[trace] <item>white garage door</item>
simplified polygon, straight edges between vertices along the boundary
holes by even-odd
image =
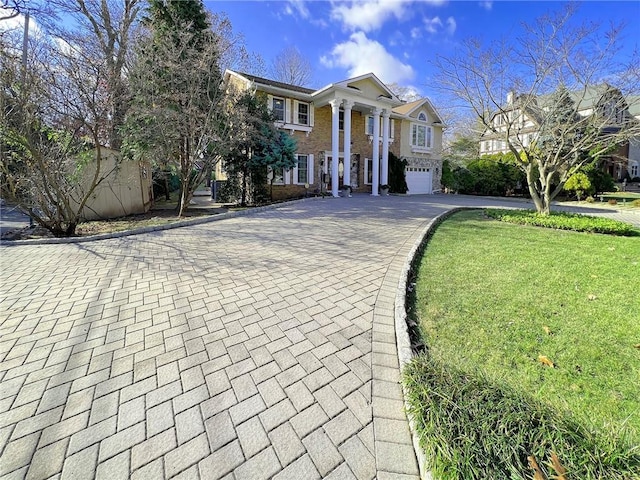
[[[408,194],[432,194],[432,173],[430,168],[422,167],[406,167],[406,180],[408,188]]]

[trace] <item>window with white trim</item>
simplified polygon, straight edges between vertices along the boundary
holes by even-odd
[[[638,163],[635,163],[631,165],[631,172],[630,174],[632,178],[638,177],[639,175],[639,167]]]
[[[340,110],[339,113],[339,130],[344,130],[344,110]]]
[[[301,103],[301,102],[297,104],[297,123],[303,125],[309,125],[309,113],[310,105],[306,103]]]
[[[365,134],[373,136],[374,116],[370,115],[366,117],[365,126]],[[388,136],[390,139],[394,139],[395,119],[389,119],[389,129]],[[380,133],[384,132],[383,126],[384,124],[383,117],[380,117]]]
[[[285,122],[285,99],[283,98],[273,97],[272,108],[272,112],[276,120],[276,121]]]
[[[367,116],[366,121],[366,134],[369,135],[373,135],[374,125],[374,117],[372,116]]]
[[[421,121],[427,121],[427,117],[425,113],[424,112],[420,112],[418,116],[418,120]]]
[[[428,149],[432,148],[432,128],[429,126],[414,124],[412,124],[411,135],[411,143],[412,147],[422,149]]]
[[[297,161],[295,171],[295,176],[294,181],[298,184],[305,184],[309,182],[308,167],[308,155],[297,155]]]

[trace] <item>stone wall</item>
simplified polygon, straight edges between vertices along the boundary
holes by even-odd
[[[435,192],[441,191],[442,162],[441,158],[431,158],[414,156],[402,157],[408,162],[407,167],[429,168],[432,172],[432,191]]]

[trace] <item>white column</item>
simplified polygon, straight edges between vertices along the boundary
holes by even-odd
[[[388,185],[388,168],[389,146],[389,122],[390,112],[385,109],[383,113],[382,153],[381,178],[380,183],[384,185]]]
[[[331,188],[333,197],[339,197],[339,177],[338,163],[339,157],[339,110],[342,100],[335,99],[329,102],[332,108],[332,164],[331,173],[332,183]]]
[[[380,168],[379,167],[379,147],[380,125],[380,110],[376,108],[373,111],[373,139],[372,146],[373,144],[372,167],[373,170],[372,175],[372,196],[378,196],[379,186],[380,182],[379,175]]]
[[[343,104],[344,110],[344,145],[343,149],[344,153],[344,175],[343,182],[345,186],[350,186],[351,184],[350,174],[351,170],[351,121],[351,117],[353,102],[345,100]]]

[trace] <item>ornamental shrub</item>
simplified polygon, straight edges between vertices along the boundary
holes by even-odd
[[[587,175],[581,172],[577,172],[570,176],[566,182],[564,186],[564,190],[572,192],[576,195],[578,201],[580,201],[582,196],[585,192],[589,192],[592,188],[591,183]]]
[[[398,193],[405,194],[408,190],[405,173],[407,162],[406,160],[402,160],[397,157],[391,152],[389,152],[388,174],[389,186],[389,191],[393,193]]]
[[[612,176],[608,173],[603,171],[597,166],[592,164],[587,166],[582,169],[589,179],[592,188],[588,193],[592,195],[599,193],[615,191],[615,183]]]
[[[583,232],[607,234],[625,236],[635,236],[640,234],[632,225],[612,219],[601,217],[595,217],[578,214],[562,212],[552,212],[548,215],[543,215],[531,210],[514,210],[488,209],[484,213],[491,218],[501,221],[517,224]]]

